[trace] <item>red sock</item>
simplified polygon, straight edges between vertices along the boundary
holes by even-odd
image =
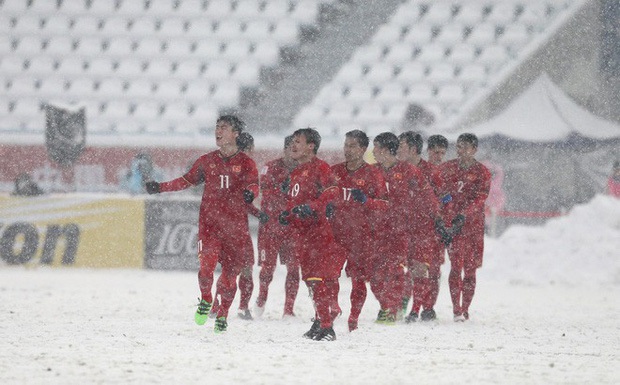
[[[285,296],[284,315],[294,315],[294,305],[299,288],[300,282],[300,277],[299,268],[296,266],[291,266],[287,265],[287,274],[285,284]]]
[[[233,301],[237,289],[236,276],[229,273],[225,271],[223,271],[218,281],[217,290],[220,296],[220,306],[218,307],[217,316],[219,318],[228,316],[228,312]]]
[[[248,309],[249,304],[252,294],[254,286],[251,271],[249,275],[240,274],[239,278],[239,282],[240,300],[239,309],[244,310]]]
[[[353,320],[357,321],[363,307],[365,300],[367,296],[367,291],[366,284],[363,280],[352,278],[352,288],[350,296],[351,302],[351,310],[349,318],[350,321]]]

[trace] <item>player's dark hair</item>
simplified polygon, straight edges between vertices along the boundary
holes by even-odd
[[[245,128],[245,123],[241,119],[236,116],[232,115],[223,115],[218,118],[216,123],[218,123],[222,121],[229,123],[232,127],[233,130],[239,132],[237,133],[241,133]]]
[[[357,130],[348,131],[345,135],[346,138],[351,138],[357,140],[357,141],[360,146],[360,147],[367,148],[369,144],[369,139],[367,135],[367,134],[360,130],[355,129]]]
[[[245,151],[251,149],[254,145],[254,140],[253,136],[249,133],[245,132],[242,132],[237,136],[236,140],[236,144],[239,150],[239,151]]]
[[[413,131],[407,131],[400,134],[398,138],[400,141],[404,140],[407,145],[416,149],[417,154],[421,154],[423,146],[423,140],[421,134]]]
[[[293,135],[289,135],[285,137],[284,142],[284,148],[288,148],[293,142],[294,137]]]
[[[373,142],[381,147],[386,148],[390,151],[390,154],[396,156],[399,145],[398,137],[394,134],[390,132],[385,132],[376,136]]]
[[[478,139],[476,135],[471,133],[464,133],[460,135],[459,135],[457,139],[457,142],[464,142],[469,143],[475,148],[479,147],[478,146]]]
[[[435,148],[436,147],[448,149],[448,140],[442,135],[432,135],[428,138],[427,143],[427,145],[429,149]]]
[[[314,154],[317,154],[321,141],[321,137],[317,130],[313,128],[307,127],[309,128],[305,128],[297,129],[293,134],[293,136],[303,135],[305,138],[307,143],[314,143]]]

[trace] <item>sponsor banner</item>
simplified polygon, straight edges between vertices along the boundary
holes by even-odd
[[[39,264],[57,266],[70,266],[96,268],[131,267],[143,267],[144,226],[144,201],[140,198],[119,197],[97,194],[64,194],[27,198],[0,196],[0,258],[7,264]]]
[[[185,200],[164,200],[155,198],[146,200],[145,205],[145,267],[153,269],[183,269],[198,270],[199,264],[197,254],[198,221],[200,198],[189,198]]]

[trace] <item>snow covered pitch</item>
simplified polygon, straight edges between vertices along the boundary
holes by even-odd
[[[345,313],[335,323],[337,342],[314,342],[302,338],[313,312],[305,287],[300,289],[295,319],[282,320],[284,267],[278,268],[263,319],[250,322],[237,319],[234,301],[227,334],[213,334],[213,319],[200,328],[192,321],[198,291],[196,273],[137,270],[101,270],[13,267],[0,264],[0,384],[75,384],[94,383],[117,384],[216,384],[494,384],[616,384],[620,383],[620,200],[598,195],[590,204],[576,207],[568,216],[552,220],[542,227],[513,227],[498,239],[487,239],[485,263],[478,276],[478,284],[468,323],[453,323],[447,288],[447,263],[444,268],[436,322],[384,326],[373,324],[379,304],[369,295],[357,332],[346,332],[350,286],[348,279],[342,277],[340,301]]]

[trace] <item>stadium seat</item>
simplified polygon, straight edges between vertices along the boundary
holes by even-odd
[[[215,21],[230,17],[232,10],[232,1],[209,1],[205,13],[205,17],[211,20]]]
[[[172,60],[182,60],[187,58],[191,56],[194,49],[193,41],[180,37],[178,38],[171,38],[167,40],[164,44],[166,57]]]
[[[128,85],[127,90],[125,90],[125,96],[130,100],[150,98],[153,94],[153,85],[150,80],[144,79],[136,79],[131,81]]]
[[[41,19],[39,16],[27,13],[16,18],[16,22],[11,31],[12,35],[19,37],[19,36],[38,35],[43,24]]]
[[[293,45],[298,42],[298,33],[299,29],[298,25],[294,20],[290,19],[282,19],[278,20],[274,27],[272,34],[272,37],[281,47]]]
[[[263,41],[257,43],[255,47],[254,51],[251,56],[255,60],[261,65],[267,67],[272,67],[277,65],[280,59],[280,50],[276,43],[272,41]],[[238,59],[242,60],[243,58]]]
[[[178,100],[182,95],[183,82],[179,80],[167,78],[156,83],[157,86],[152,95],[154,99],[164,102],[169,101]]]
[[[208,38],[215,35],[214,28],[214,23],[209,19],[200,18],[198,19],[190,19],[188,23],[186,34],[187,38],[199,39],[197,38],[203,39]]]
[[[116,75],[117,76],[128,79],[135,78],[141,76],[146,65],[141,60],[133,58],[126,58],[119,61],[118,65],[115,71]]]
[[[504,45],[513,50],[517,50],[527,43],[529,36],[528,27],[524,24],[518,23],[514,23],[516,24],[511,24],[505,27],[504,32],[498,37],[497,42]]]
[[[219,57],[222,50],[222,45],[219,40],[213,39],[203,39],[196,42],[196,46],[194,51],[194,55],[201,58],[206,60],[211,59],[215,59]]]
[[[248,40],[242,39],[238,39],[229,41],[223,45],[223,50],[221,54],[222,59],[227,60],[231,62],[235,62],[243,59],[249,56],[251,51],[251,44]]]
[[[72,1],[63,1],[59,2],[59,6],[58,11],[59,13],[64,14],[70,17],[79,16],[87,13],[88,11],[87,4],[87,0],[74,0]],[[50,2],[47,0],[43,0],[41,1]]]
[[[447,57],[446,56],[446,60],[451,63],[460,64],[470,63],[474,61],[477,54],[476,47],[470,44],[465,43],[463,44],[459,44],[452,47],[451,48]]]
[[[147,66],[144,71],[144,75],[152,79],[163,79],[169,77],[173,70],[173,64],[171,60],[159,56],[158,58],[147,61]]]
[[[440,25],[447,24],[452,18],[454,11],[454,6],[452,2],[434,2],[429,4],[429,10],[424,14],[420,20],[423,24],[424,23],[431,25]]]
[[[45,46],[45,53],[60,58],[65,57],[73,52],[74,48],[76,45],[73,39],[67,36],[52,36]]]
[[[295,127],[308,127],[317,124],[317,122],[323,119],[325,114],[325,108],[322,107],[315,104],[310,104],[303,107],[298,114],[297,114],[293,123]]]
[[[216,108],[211,104],[206,102],[199,104],[195,105],[191,118],[197,126],[210,128],[215,127],[216,120],[218,116],[218,112]]]
[[[275,23],[289,16],[289,2],[286,0],[270,0],[265,3],[264,9],[261,15],[263,19],[271,22]]]
[[[390,21],[392,25],[401,26],[410,26],[414,24],[419,20],[420,14],[420,8],[413,2],[403,2],[403,4],[398,8]]]
[[[480,55],[477,59],[477,62],[489,66],[496,68],[501,65],[509,59],[509,56],[506,47],[502,45],[487,45],[482,51]]]
[[[376,101],[385,105],[398,102],[403,100],[405,96],[405,88],[401,82],[396,81],[392,81],[385,84],[381,87],[378,94],[375,99]]]
[[[493,2],[490,12],[484,21],[498,25],[507,25],[513,22],[516,16],[516,11],[515,2],[511,1],[505,2]]]
[[[21,76],[19,77],[14,77],[10,82],[9,94],[13,97],[30,97],[35,95],[37,91],[37,81],[33,77],[27,76]]]
[[[105,17],[115,13],[117,4],[116,5],[116,1],[94,0],[96,1],[91,1],[88,10],[89,13],[96,16]]]
[[[95,16],[89,15],[83,15],[76,18],[71,29],[69,30],[70,35],[76,38],[82,39],[86,37],[95,36],[99,33],[100,26],[103,24],[101,20]]]
[[[107,57],[101,56],[88,61],[86,66],[85,71],[89,76],[99,77],[100,78],[112,76],[114,71],[114,61]]]
[[[32,13],[36,15],[41,15],[43,16],[52,15],[58,11],[58,2],[54,1],[40,0],[33,0],[28,8],[28,12]]]
[[[426,44],[423,48],[419,55],[415,59],[426,64],[431,64],[440,62],[444,60],[446,55],[446,47],[441,44]]]
[[[394,69],[391,64],[377,63],[373,65],[365,76],[365,80],[372,85],[381,85],[385,83],[390,81],[394,76]]]
[[[464,90],[460,85],[456,84],[448,84],[439,88],[437,93],[436,100],[441,103],[457,103],[461,102],[464,98]]]
[[[218,24],[215,30],[215,36],[219,39],[224,42],[243,38],[243,33],[242,24],[238,20],[234,19],[224,19]]]
[[[433,88],[430,84],[426,83],[418,82],[409,87],[406,97],[406,100],[410,102],[416,102],[423,103],[431,101],[434,99],[434,92]]]
[[[371,64],[383,58],[386,51],[385,47],[377,45],[372,45],[368,46],[364,46],[354,52],[350,62],[355,63],[362,65],[366,65]]]
[[[294,8],[287,16],[296,22],[301,25],[313,25],[315,24],[319,14],[319,8],[320,4],[314,0],[300,0],[294,3]]]
[[[485,66],[481,64],[470,64],[462,67],[458,75],[458,79],[465,85],[474,84],[480,84],[484,83],[488,76]]]
[[[325,116],[325,120],[337,126],[343,124],[347,123],[351,121],[356,112],[354,105],[347,102],[340,102],[332,105],[331,107]]]
[[[5,56],[0,59],[0,73],[5,76],[10,76],[21,75],[25,70],[26,66],[25,59],[20,56],[12,55],[10,56]]]
[[[402,41],[414,44],[420,46],[424,45],[430,42],[433,38],[433,30],[429,26],[421,24],[410,25],[403,35]]]
[[[219,60],[215,61],[209,61],[206,71],[204,75],[205,78],[216,82],[223,79],[227,79],[230,75],[231,69],[230,64],[226,61]]]
[[[143,101],[138,104],[132,114],[133,118],[144,121],[150,121],[159,118],[162,109],[160,103],[153,101]]]
[[[238,85],[231,82],[224,83],[220,83],[214,91],[211,99],[213,103],[220,107],[232,107],[236,106],[239,102],[240,93]]]
[[[205,10],[205,5],[203,0],[183,0],[178,3],[176,10],[177,15],[181,17],[201,17]]]
[[[188,60],[179,61],[174,72],[173,76],[178,79],[189,80],[189,81],[200,78],[205,70],[206,66],[201,60],[197,59],[186,59]]]
[[[14,51],[16,55],[27,56],[33,56],[37,55],[41,53],[43,47],[43,43],[39,37],[40,36],[22,36],[18,41],[17,46]]]
[[[142,0],[121,0],[117,9],[116,14],[126,17],[131,18],[142,16],[145,12],[145,2]]]
[[[102,80],[97,88],[97,93],[98,97],[110,100],[124,98],[125,94],[124,90],[125,88],[125,82],[118,78],[107,78]]]
[[[397,65],[409,62],[414,59],[415,50],[415,46],[410,42],[398,42],[391,45],[388,53],[385,55],[384,60],[387,63],[391,63]]]
[[[358,123],[366,126],[370,126],[379,124],[383,123],[384,119],[384,109],[382,105],[378,103],[374,102],[364,102],[359,107],[359,111],[354,120],[354,121]]]
[[[37,94],[39,98],[46,99],[60,97],[64,96],[64,93],[67,88],[67,83],[64,78],[52,77],[47,77],[42,79]]]
[[[188,119],[189,112],[190,108],[188,104],[184,101],[175,101],[170,103],[166,104],[163,112],[161,118],[175,126],[181,124]]]
[[[213,83],[207,80],[203,79],[196,79],[187,83],[187,87],[183,93],[183,99],[190,103],[198,103],[211,98],[212,91],[211,89]]]
[[[58,36],[65,35],[69,32],[72,21],[68,16],[60,14],[53,14],[45,15],[44,24],[41,32],[47,36]]]
[[[455,71],[453,65],[449,63],[438,63],[430,67],[429,75],[427,75],[427,80],[435,84],[443,84],[448,83],[453,81],[455,76]]]
[[[75,54],[84,57],[96,57],[101,55],[103,50],[103,43],[100,38],[92,36],[90,37],[84,37],[77,40],[77,46],[75,50]]]
[[[24,1],[4,1],[1,5],[0,11],[4,15],[11,16],[20,16],[27,12],[28,8],[28,2]]]
[[[357,82],[361,80],[365,74],[364,66],[354,61],[350,61],[343,65],[335,76],[333,82],[340,84],[351,84]]]
[[[471,26],[480,23],[484,15],[484,10],[485,4],[480,2],[472,1],[462,1],[460,4],[460,10],[455,16],[453,20],[456,22]]]
[[[244,38],[254,43],[258,43],[267,40],[271,38],[271,30],[272,26],[270,22],[266,20],[262,20],[253,20],[248,22],[246,28],[244,32]]]
[[[132,39],[125,37],[117,37],[119,38],[114,38],[109,41],[105,50],[106,55],[120,58],[128,56],[134,53],[134,42]]]
[[[496,25],[489,23],[484,23],[482,24],[476,25],[468,36],[466,40],[467,43],[478,46],[483,46],[489,44],[493,44],[496,38]]]
[[[347,91],[345,95],[345,100],[353,104],[357,104],[365,102],[371,100],[374,96],[374,90],[372,86],[368,84],[362,83],[354,83],[349,86]]]
[[[103,18],[102,25],[100,31],[99,30],[100,36],[107,38],[112,38],[122,36],[126,36],[128,29],[129,25],[129,21],[124,17],[107,17]]]
[[[180,37],[184,36],[186,29],[187,23],[184,19],[178,18],[171,18],[169,17],[162,20],[159,30],[156,32],[160,35],[168,38],[173,37]]]
[[[387,23],[380,26],[378,31],[374,34],[371,40],[371,44],[382,46],[388,46],[397,43],[401,39],[403,34],[403,30],[401,26],[395,25],[391,23]]]
[[[260,19],[261,15],[260,7],[260,3],[254,0],[238,0],[235,7],[234,12],[231,17],[245,23],[249,22],[253,20]]]
[[[255,87],[259,85],[260,77],[260,64],[252,59],[239,62],[235,65],[234,71],[231,76],[231,79],[239,84],[239,85],[247,87]]]
[[[174,13],[174,7],[176,2],[168,0],[150,0],[148,3],[148,7],[145,12],[145,14],[151,17],[162,17],[169,16]]]
[[[72,98],[80,100],[86,99],[93,96],[95,85],[93,81],[89,78],[83,77],[74,77],[72,81],[70,81],[69,87],[67,91],[68,95]]]
[[[161,40],[157,38],[153,37],[146,37],[137,41],[137,46],[135,47],[134,54],[137,56],[147,59],[159,56],[163,50],[163,44]]]
[[[137,38],[144,37],[154,37],[156,33],[157,29],[157,24],[155,19],[147,17],[141,17],[136,19],[132,22],[129,30],[133,37]]]
[[[396,77],[400,81],[404,84],[411,84],[419,81],[423,79],[426,75],[426,66],[419,62],[410,62],[402,65],[400,70]]]
[[[443,44],[450,45],[459,43],[463,41],[465,32],[465,28],[463,24],[453,22],[442,26],[440,31],[438,35],[435,39],[435,41]]]
[[[30,59],[28,67],[27,72],[36,76],[43,77],[51,76],[55,72],[56,64],[56,60],[49,56],[36,56]]]

